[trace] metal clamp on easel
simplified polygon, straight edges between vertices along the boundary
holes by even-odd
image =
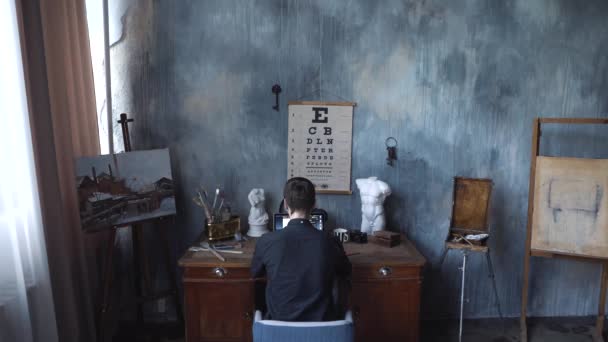
[[[452,215],[449,234],[446,240],[444,250],[440,259],[439,268],[441,268],[449,250],[458,250],[462,252],[463,260],[460,269],[462,273],[461,280],[459,333],[459,341],[462,341],[465,281],[467,257],[470,252],[485,253],[488,267],[489,277],[491,278],[496,302],[496,306],[499,316],[503,319],[489,248],[487,242],[489,235],[489,206],[493,182],[489,179],[476,179],[455,177],[454,182]]]

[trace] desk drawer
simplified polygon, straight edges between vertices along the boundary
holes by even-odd
[[[395,279],[372,279],[357,281],[353,280],[351,296],[351,309],[353,313],[355,332],[355,342],[381,341],[392,342],[417,342],[419,333],[420,281],[415,279],[407,280]]]
[[[254,281],[245,281],[215,280],[209,279],[205,281],[194,281],[184,283],[184,290],[186,309],[185,315],[186,321],[186,342],[230,342],[251,341],[255,297]]]
[[[183,279],[184,277],[184,282],[192,282],[214,280],[212,281],[222,280],[251,281],[250,270],[249,268],[233,267],[227,267],[220,265],[213,267],[189,267],[185,269]]]
[[[372,266],[362,265],[353,265],[353,280],[364,280],[368,279],[372,280],[385,279],[420,279],[420,267],[415,266],[391,265],[376,265]]]

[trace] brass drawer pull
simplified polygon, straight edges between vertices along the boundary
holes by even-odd
[[[389,276],[392,272],[392,269],[389,267],[381,267],[379,270],[380,275],[384,277],[385,277]]]
[[[225,276],[228,273],[227,270],[222,267],[215,267],[213,270],[213,272],[216,276],[221,278]]]

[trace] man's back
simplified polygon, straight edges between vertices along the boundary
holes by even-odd
[[[284,230],[264,235],[258,240],[252,263],[252,276],[257,277],[266,275],[267,279],[266,300],[268,312],[267,318],[276,320],[291,321],[323,321],[336,319],[332,299],[332,287],[336,276],[346,276],[351,274],[351,265],[342,248],[334,239],[315,229],[307,219],[292,219]]]

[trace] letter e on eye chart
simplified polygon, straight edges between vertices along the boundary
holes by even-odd
[[[347,102],[320,102],[306,101],[304,102],[289,102],[288,111],[288,178],[297,177],[304,177],[309,179],[315,184],[317,193],[351,194],[352,121],[355,103]]]

